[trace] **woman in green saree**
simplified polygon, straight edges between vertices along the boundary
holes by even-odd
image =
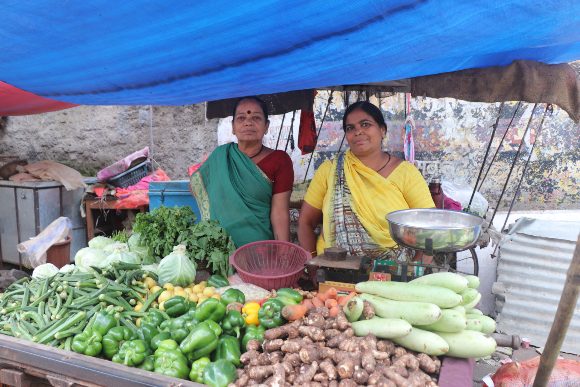
[[[273,150],[263,145],[262,140],[269,127],[267,105],[257,97],[244,97],[238,101],[234,109],[232,125],[233,134],[238,138],[238,144],[232,143],[219,146],[191,177],[191,189],[197,201],[203,219],[216,219],[232,238],[237,248],[253,241],[276,239],[289,242],[289,202],[294,176],[291,158],[283,151]]]

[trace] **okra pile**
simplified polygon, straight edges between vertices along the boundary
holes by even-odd
[[[98,312],[102,311],[113,316],[121,325],[136,329],[134,320],[145,315],[146,310],[154,300],[154,296],[148,294],[148,290],[142,281],[146,276],[155,277],[154,273],[142,270],[141,265],[135,264],[117,263],[104,270],[96,269],[90,272],[81,272],[59,273],[55,276],[44,279],[23,278],[10,285],[0,296],[0,333],[63,349],[70,350],[74,336],[82,332],[88,324],[95,320]],[[139,302],[143,304],[140,312],[135,312],[133,306]]]

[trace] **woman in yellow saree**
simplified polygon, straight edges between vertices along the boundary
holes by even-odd
[[[325,248],[334,246],[345,248],[350,255],[376,257],[383,255],[396,245],[390,235],[386,215],[393,211],[412,208],[430,208],[434,206],[427,184],[419,172],[412,164],[397,158],[382,150],[382,141],[386,134],[387,128],[383,117],[379,109],[367,101],[350,105],[345,112],[343,119],[343,126],[350,149],[323,163],[316,172],[305,196],[299,219],[298,235],[301,246],[316,255],[322,253]],[[322,222],[322,232],[317,240],[313,229]]]

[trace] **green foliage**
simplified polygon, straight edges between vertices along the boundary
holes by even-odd
[[[148,247],[154,256],[158,259],[165,257],[173,251],[173,247],[181,244],[185,245],[190,258],[197,264],[205,261],[212,273],[229,276],[232,272],[228,259],[235,247],[228,234],[219,225],[217,221],[202,221],[195,224],[195,215],[190,207],[160,207],[148,213],[139,213],[133,226],[133,231],[140,234],[140,243]]]
[[[111,239],[117,242],[126,243],[127,243],[130,236],[130,234],[127,230],[123,229],[124,230],[114,231],[111,237]]]

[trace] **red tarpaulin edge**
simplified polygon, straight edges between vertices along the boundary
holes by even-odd
[[[0,116],[29,115],[61,110],[79,106],[75,104],[67,103],[45,98],[20,89],[0,81]]]

